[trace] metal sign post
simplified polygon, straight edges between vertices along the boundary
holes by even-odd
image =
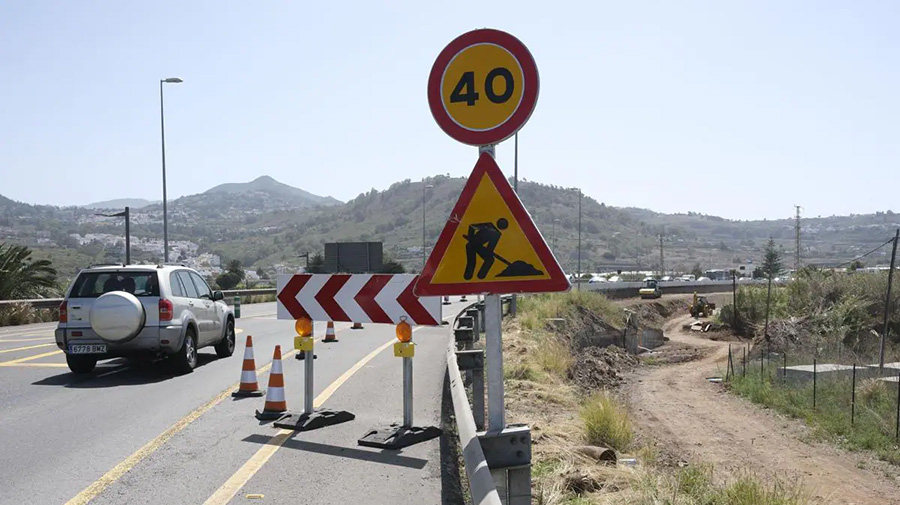
[[[305,363],[304,398],[304,405],[303,412],[299,414],[289,413],[284,417],[274,423],[275,427],[298,431],[307,431],[345,422],[355,419],[355,415],[349,412],[314,408],[314,339],[312,335],[313,327],[311,320],[304,318],[299,318],[294,325],[298,334],[294,339],[294,347],[303,354]]]
[[[488,432],[501,432],[505,427],[504,385],[501,324],[502,312],[500,295],[485,295],[485,318],[486,334],[485,338],[486,358],[488,365]]]
[[[438,437],[442,434],[442,430],[434,426],[416,427],[413,422],[413,360],[415,353],[415,345],[412,341],[412,330],[409,324],[404,320],[397,327],[397,337],[400,342],[394,343],[394,356],[402,358],[403,378],[403,424],[399,426],[395,423],[383,428],[373,428],[367,431],[365,435],[358,440],[358,444],[362,446],[395,450],[406,447]]]
[[[403,427],[410,428],[413,426],[413,361],[412,357],[403,357]]]

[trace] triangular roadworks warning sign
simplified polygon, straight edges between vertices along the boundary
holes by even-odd
[[[419,296],[432,296],[474,294],[495,294],[564,291],[570,288],[569,282],[536,226],[490,154],[482,153],[459,198],[415,287],[415,294]]]

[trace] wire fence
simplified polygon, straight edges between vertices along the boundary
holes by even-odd
[[[804,420],[814,428],[817,435],[835,440],[849,448],[875,450],[883,459],[900,464],[900,374],[900,354],[894,346],[887,351],[884,367],[879,367],[879,351],[870,349],[846,349],[839,345],[828,348],[811,349],[799,346],[784,346],[775,351],[768,350],[765,341],[754,345],[734,344],[730,345],[724,380],[734,392],[754,402],[768,406],[784,414]]]

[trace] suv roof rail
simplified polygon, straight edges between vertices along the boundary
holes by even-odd
[[[108,266],[120,266],[124,267],[128,265],[121,263],[101,263],[99,264],[92,264],[87,268],[92,268]]]
[[[179,263],[159,263],[161,264],[157,264],[157,269],[162,268],[166,266],[178,266],[187,268],[187,265]]]

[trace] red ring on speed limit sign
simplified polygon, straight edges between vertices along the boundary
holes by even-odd
[[[508,33],[492,29],[480,29],[462,34],[445,47],[438,56],[429,75],[427,91],[430,110],[437,123],[449,136],[462,143],[478,146],[496,144],[512,136],[527,122],[535,107],[539,91],[539,74],[532,55],[522,42]]]

